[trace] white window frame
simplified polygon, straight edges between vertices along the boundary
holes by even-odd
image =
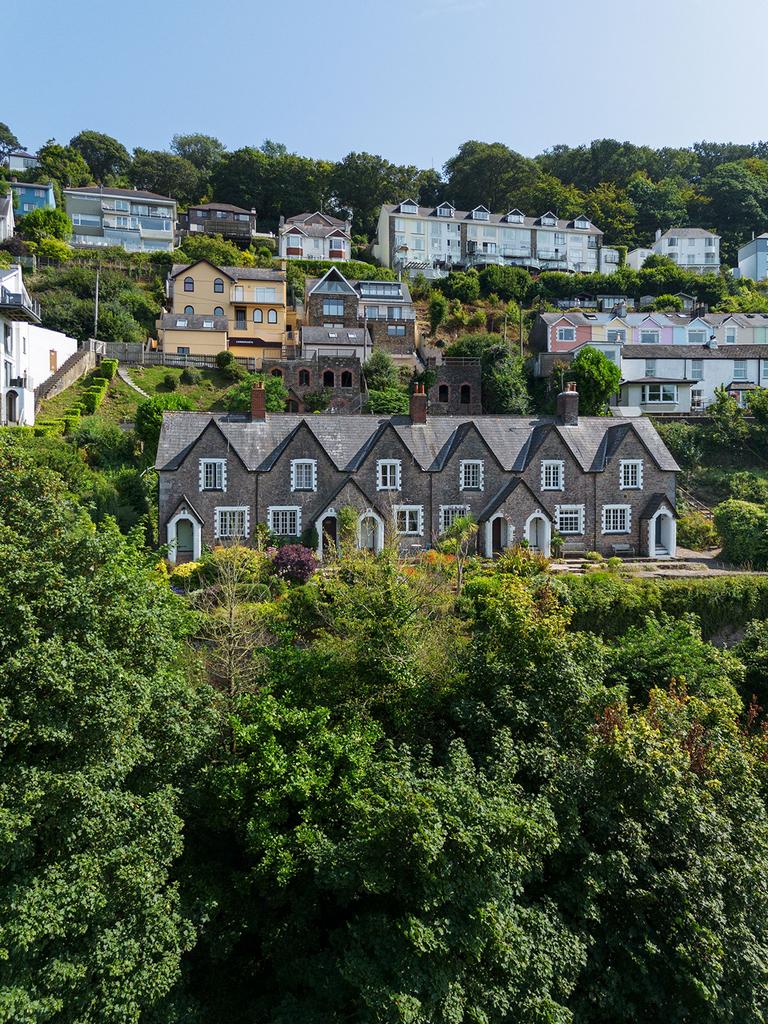
[[[564,536],[570,536],[583,535],[584,531],[585,513],[585,506],[582,504],[570,504],[566,505],[557,505],[555,509],[555,522],[557,531]],[[572,516],[577,515],[577,529],[572,529],[564,528],[562,524],[562,517],[565,515]]]
[[[733,362],[733,381],[747,381],[749,372],[748,359],[735,359]],[[739,366],[739,371],[737,374],[737,363]]]
[[[696,328],[687,332],[686,341],[688,345],[697,345],[702,346],[706,344],[707,338],[707,333],[705,329],[701,328]],[[703,336],[703,341],[695,341],[691,339],[695,336]]]
[[[572,325],[567,327],[557,327],[557,341],[561,342],[576,341],[576,329]],[[563,332],[568,332],[571,337],[565,337]]]
[[[484,491],[484,460],[461,460],[459,466],[459,491]],[[477,485],[467,482],[467,472],[477,469]]]
[[[631,533],[632,519],[632,509],[630,505],[620,504],[610,504],[602,506],[601,519],[601,530],[604,535],[626,535]],[[617,528],[608,528],[608,519],[615,513],[623,513],[625,517],[625,528],[621,529]]]
[[[704,359],[691,359],[691,371],[690,375],[692,380],[697,381],[702,381],[704,378]]]
[[[317,461],[313,459],[293,459],[290,464],[291,482],[291,491],[310,491],[314,492],[317,488]],[[299,486],[298,481],[299,469],[304,469],[310,467],[310,486]]]
[[[438,532],[442,535],[452,524],[455,519],[469,514],[469,509],[468,505],[452,504],[450,505],[439,505],[439,511]],[[450,518],[450,522],[446,522],[447,518]]]
[[[564,469],[565,465],[563,460],[541,460],[540,475],[542,491],[564,491],[565,488],[564,479],[565,474]],[[556,476],[556,481],[551,478]]]
[[[201,492],[206,491],[219,491],[226,492],[227,488],[227,463],[226,459],[213,459],[201,458],[199,461],[199,489]],[[209,485],[206,481],[207,475],[209,469],[213,469],[214,479],[214,484]]]
[[[382,491],[386,490],[399,491],[401,488],[401,460],[397,459],[382,459],[377,461],[377,490]],[[394,469],[395,480],[394,485],[384,480],[384,472],[386,468],[387,479],[390,477],[390,471]]]
[[[630,460],[620,460],[619,469],[619,482],[620,490],[643,490],[643,474],[644,464],[642,459],[632,459]],[[632,482],[633,478],[636,482]]]
[[[659,344],[659,335],[660,333],[658,329],[650,328],[651,329],[641,328],[640,333],[640,344]],[[646,339],[649,335],[653,336],[650,341]]]
[[[677,404],[679,400],[678,391],[678,385],[669,383],[661,383],[659,384],[646,384],[642,386],[642,404]],[[650,388],[659,388],[659,398],[650,398]],[[672,389],[672,397],[664,397],[664,389]]]
[[[736,325],[727,325],[724,330],[724,344],[736,344],[737,340],[738,330]]]
[[[424,513],[423,506],[419,505],[394,505],[392,508],[393,519],[396,533],[401,536],[423,536]],[[407,528],[403,530],[399,529],[398,514],[402,514],[406,517],[405,527],[409,526],[409,518],[414,515],[416,520],[415,529]]]
[[[301,525],[302,511],[300,506],[269,506],[267,510],[267,524],[270,530],[278,536],[301,536]],[[286,532],[276,529],[276,516],[284,513],[295,513],[296,517],[296,532]]]
[[[250,534],[250,510],[248,506],[223,506],[214,508],[214,535],[216,539],[221,539],[225,540],[235,538],[247,539]],[[222,514],[229,514],[231,513],[243,513],[244,526],[242,534],[236,533],[222,533]]]

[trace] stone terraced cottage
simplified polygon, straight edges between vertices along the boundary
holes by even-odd
[[[340,509],[351,506],[356,513],[358,546],[380,552],[387,536],[395,537],[402,554],[431,547],[457,516],[470,512],[478,523],[478,552],[489,557],[522,540],[548,556],[555,529],[563,536],[567,550],[672,557],[676,547],[675,479],[678,466],[647,418],[579,417],[578,396],[572,384],[559,396],[557,416],[532,418],[513,416],[429,416],[423,387],[412,395],[409,416],[266,414],[264,388],[255,386],[250,414],[165,412],[156,462],[160,480],[160,530],[172,562],[199,558],[203,547],[251,538],[257,524],[264,523],[278,536],[315,543],[321,556],[338,539]]]

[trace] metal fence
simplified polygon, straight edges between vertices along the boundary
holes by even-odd
[[[98,341],[98,352],[105,357],[114,358],[125,364],[132,365],[183,367],[208,368],[212,369],[217,367],[216,356],[212,355],[170,354],[161,351],[147,350],[139,343],[126,343]],[[256,372],[260,367],[262,361],[252,357],[241,357],[235,356],[233,360],[251,372]]]

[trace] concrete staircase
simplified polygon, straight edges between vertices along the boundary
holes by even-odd
[[[43,400],[54,397],[60,393],[85,374],[96,366],[96,353],[88,346],[79,349],[71,355],[53,375],[34,389],[35,412],[36,414]]]

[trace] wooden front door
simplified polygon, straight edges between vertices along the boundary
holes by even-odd
[[[56,372],[58,368],[58,355],[56,350],[49,350],[49,369],[52,374]]]
[[[504,547],[504,520],[500,517],[493,520],[492,525],[492,555],[500,555]]]

